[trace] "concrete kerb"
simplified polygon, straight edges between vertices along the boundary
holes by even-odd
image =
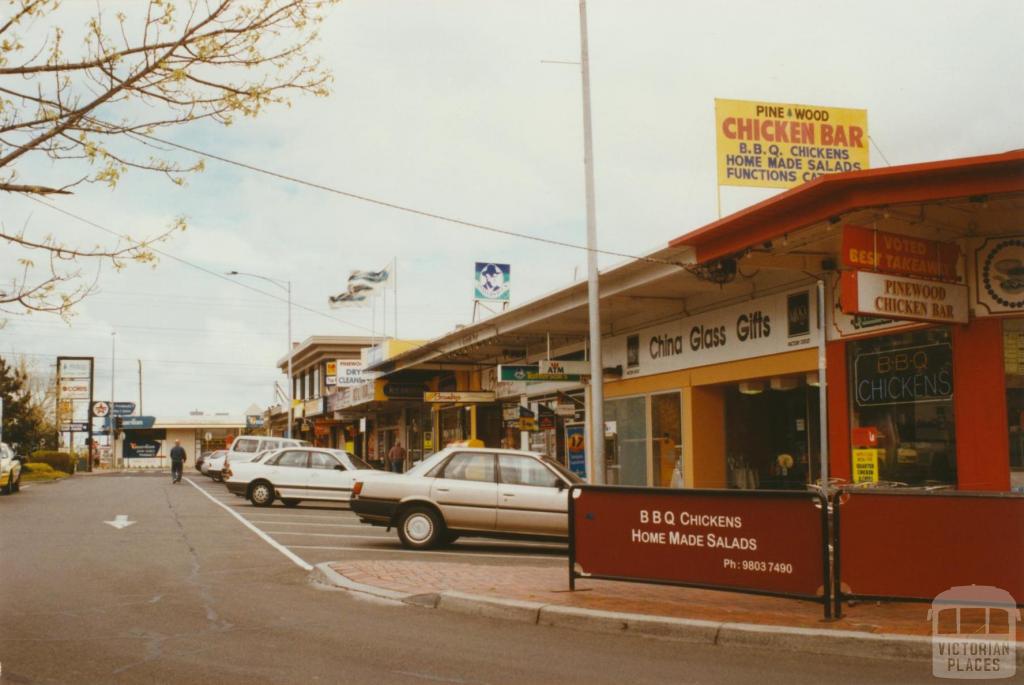
[[[313,582],[402,602],[407,604],[479,616],[595,632],[624,633],[703,644],[781,650],[844,656],[929,661],[933,658],[931,637],[856,631],[790,627],[786,626],[711,621],[589,609],[448,591],[438,593],[408,594],[356,582],[335,571],[325,562],[315,566],[310,576]],[[1017,667],[1024,667],[1024,642],[1016,644]]]

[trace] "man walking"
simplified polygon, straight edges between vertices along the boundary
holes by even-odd
[[[187,457],[185,449],[181,445],[180,440],[175,440],[175,444],[170,453],[171,465],[172,483],[180,482],[182,477],[183,465]]]
[[[396,440],[395,444],[394,444],[387,454],[391,472],[402,473],[405,459],[406,457],[406,451],[401,445],[400,441]]]

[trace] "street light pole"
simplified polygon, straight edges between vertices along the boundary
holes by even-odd
[[[269,282],[286,291],[287,295],[287,310],[288,320],[287,333],[288,337],[286,349],[288,356],[288,405],[287,409],[288,421],[286,429],[286,436],[289,440],[292,436],[294,389],[292,358],[292,284],[290,280],[284,281],[260,275],[233,270],[226,272],[226,275],[235,276],[246,276],[263,280]]]
[[[603,484],[605,480],[603,373],[599,295],[599,275],[597,257],[596,211],[590,93],[589,57],[586,6],[586,0],[579,1],[583,113],[585,179],[586,195],[588,291],[589,337],[591,376],[590,382],[591,402],[589,419],[591,436],[590,442],[593,453],[593,472],[591,480],[593,484]]]
[[[288,301],[288,339],[287,343],[288,365],[288,423],[286,433],[287,438],[292,438],[294,393],[294,385],[292,363],[292,300],[291,281],[289,280],[287,285]]]

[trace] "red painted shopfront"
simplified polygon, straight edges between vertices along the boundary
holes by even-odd
[[[791,269],[792,277],[825,281],[829,331],[825,348],[830,475],[852,483],[860,479],[903,482],[914,486],[950,485],[962,490],[1001,491],[1024,490],[1024,293],[1024,150],[1010,153],[846,173],[819,178],[672,241],[671,245],[693,247],[700,265],[733,260],[741,274],[761,269]],[[883,236],[902,236],[932,250],[939,266],[912,264],[889,272],[897,293],[920,287],[955,294],[956,304],[918,310],[884,299],[870,300],[888,311],[865,311],[842,295],[841,281],[861,281],[861,288],[871,287],[887,269],[871,261],[871,251],[843,255],[852,238],[860,243]]]

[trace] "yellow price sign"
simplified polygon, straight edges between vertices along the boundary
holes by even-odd
[[[879,479],[879,449],[875,448],[857,448],[852,450],[853,483],[863,483],[868,482],[877,483]]]

